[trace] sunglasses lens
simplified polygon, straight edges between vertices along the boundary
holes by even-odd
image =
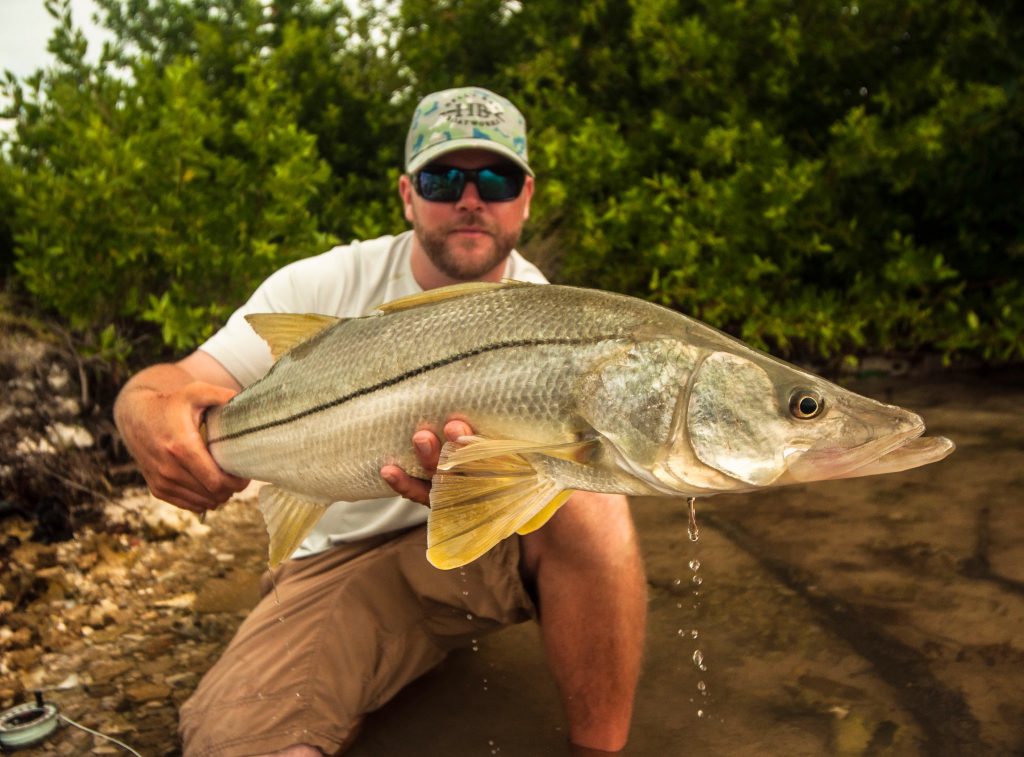
[[[476,186],[481,199],[487,202],[498,202],[511,200],[520,196],[525,180],[525,174],[521,169],[511,166],[504,166],[471,170],[437,166],[424,168],[416,174],[414,180],[417,193],[426,200],[436,202],[454,202],[460,199],[467,182],[472,181]]]
[[[454,202],[460,198],[465,185],[465,174],[458,169],[450,168],[441,168],[421,170],[416,176],[416,187],[420,195],[427,200],[437,202]]]
[[[477,177],[477,187],[482,200],[491,202],[496,201],[506,201],[518,197],[522,189],[524,175],[521,170],[501,167],[503,168],[486,168],[479,171]]]

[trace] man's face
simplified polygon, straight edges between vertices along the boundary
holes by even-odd
[[[431,202],[417,195],[409,176],[402,175],[399,186],[407,219],[413,223],[416,240],[430,262],[443,276],[456,281],[468,281],[482,278],[489,274],[500,274],[506,259],[519,240],[523,225],[528,216],[534,181],[526,175],[522,192],[516,199],[502,202],[486,202],[481,199],[476,184],[468,182],[460,199],[452,202]],[[465,169],[478,169],[502,163],[502,158],[494,153],[482,150],[463,150],[448,154],[438,161],[446,166]]]

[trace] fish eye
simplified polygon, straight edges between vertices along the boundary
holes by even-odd
[[[811,419],[820,415],[824,408],[824,399],[818,394],[810,391],[800,390],[793,394],[790,401],[790,409],[791,413],[795,418],[803,420]]]

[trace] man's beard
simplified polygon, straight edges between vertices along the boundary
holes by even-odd
[[[423,249],[434,266],[449,278],[460,281],[474,281],[494,269],[505,261],[519,240],[521,229],[517,229],[513,232],[504,234],[498,232],[491,226],[474,214],[469,214],[460,220],[434,232],[426,231],[421,226],[416,226],[416,234]],[[491,248],[488,254],[482,257],[475,255],[461,255],[457,249],[458,243],[449,241],[448,235],[453,229],[468,226],[484,229],[490,234]]]

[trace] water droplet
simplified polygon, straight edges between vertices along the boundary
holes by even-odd
[[[695,585],[701,585],[703,579],[699,576],[694,575],[696,576],[693,576],[692,581]]]
[[[468,613],[467,612],[466,617],[468,620],[473,620],[473,616],[472,613]]]
[[[704,715],[704,711],[699,709],[697,712],[697,716],[701,719]]]
[[[698,681],[697,686],[698,690],[702,692],[706,692],[706,685],[704,681]]]
[[[694,639],[698,638],[699,633],[697,629],[693,629],[690,633],[692,638]]]
[[[682,579],[681,579],[678,578],[673,581],[673,585],[678,586],[682,584]]]
[[[677,632],[679,636],[684,636],[685,634],[685,632],[681,627]]]
[[[700,569],[701,565],[700,561],[697,559],[692,559],[689,563],[690,570],[696,571]]]
[[[859,93],[862,97],[867,95],[868,94],[868,90],[867,88],[862,86],[859,91]]]
[[[691,496],[688,500],[688,536],[691,541],[696,542],[699,537],[699,530],[696,519],[696,510],[695,508],[696,498]]]
[[[683,605],[681,604],[683,603],[679,602],[676,604],[677,608],[681,609]]]
[[[704,663],[704,657],[702,651],[698,649],[694,651],[692,658],[695,665],[702,671],[706,670],[706,667]]]

